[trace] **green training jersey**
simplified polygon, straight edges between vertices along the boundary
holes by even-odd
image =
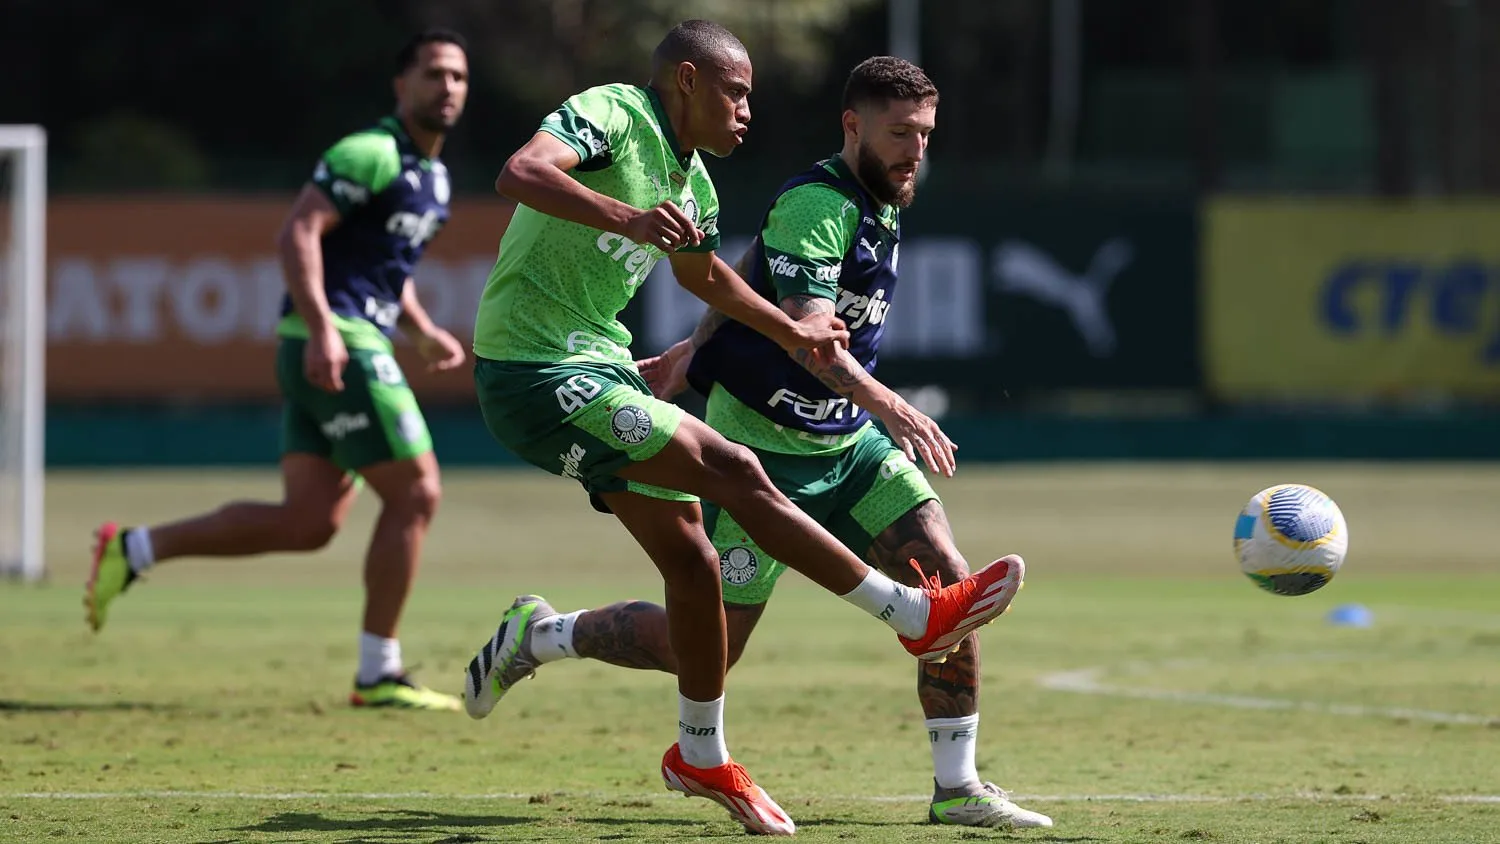
[[[473,349],[477,356],[497,361],[540,362],[587,359],[629,364],[631,334],[617,318],[664,252],[654,246],[637,244],[619,235],[544,214],[520,204],[500,241],[498,258],[483,290],[477,314]],[[707,235],[699,245],[682,251],[712,251],[718,249],[718,197],[698,152],[683,154],[655,91],[635,85],[613,84],[593,88],[572,97],[544,120],[539,128],[570,145],[581,161],[569,174],[587,188],[644,210],[670,199]]]
[[[863,277],[887,259],[894,279],[895,233],[899,231],[899,210],[890,204],[876,208],[872,199],[865,198],[843,162],[837,158],[818,164],[811,172],[788,181],[766,214],[747,277],[756,290],[777,303],[795,294],[830,299],[837,314],[851,330],[851,352],[871,369],[889,304],[884,292],[866,296],[869,279]],[[700,349],[693,374],[712,386],[707,392],[706,422],[732,440],[767,451],[797,455],[826,455],[844,450],[860,439],[869,423],[862,412],[819,383],[777,348],[740,327],[728,324],[717,332],[714,341],[734,349],[719,356]],[[725,382],[754,380],[752,389],[762,400],[746,403],[726,389]],[[747,376],[742,360],[755,360]]]

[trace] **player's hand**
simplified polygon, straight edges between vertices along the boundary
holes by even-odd
[[[651,246],[669,253],[685,246],[697,246],[705,235],[680,208],[670,201],[665,201],[654,208],[639,212],[626,223],[624,235],[638,244]]]
[[[426,333],[417,338],[416,345],[419,353],[428,364],[428,372],[451,370],[461,365],[466,357],[464,347],[450,332],[440,328],[434,328],[430,333]]]
[[[952,478],[956,468],[956,459],[954,453],[958,447],[944,433],[935,421],[904,400],[898,399],[893,406],[881,412],[880,417],[894,443],[915,463],[920,459],[930,471]]]
[[[792,324],[792,335],[781,345],[793,354],[799,350],[807,350],[815,361],[822,363],[834,360],[840,348],[848,348],[849,332],[842,321],[832,312],[815,312],[803,317]]]
[[[310,383],[322,390],[337,393],[343,390],[342,374],[349,360],[347,348],[337,329],[331,326],[324,330],[313,332],[306,343],[304,355],[304,375]]]
[[[694,352],[690,339],[679,342],[658,356],[647,358],[637,362],[638,369],[655,397],[662,400],[670,400],[682,392],[687,388],[687,371]]]

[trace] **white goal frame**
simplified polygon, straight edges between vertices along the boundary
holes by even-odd
[[[12,321],[11,329],[20,333],[19,361],[7,361],[6,381],[5,392],[20,402],[19,419],[21,447],[19,496],[20,524],[19,559],[0,559],[0,573],[28,581],[42,580],[46,573],[43,540],[45,425],[46,284],[45,267],[47,140],[45,129],[36,125],[0,125],[0,154],[14,158],[9,196],[11,229],[8,279],[13,307],[4,317]]]

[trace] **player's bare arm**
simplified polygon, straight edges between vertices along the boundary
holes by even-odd
[[[340,214],[325,194],[315,185],[307,184],[298,195],[279,233],[277,242],[288,292],[297,312],[308,325],[309,335],[304,362],[305,372],[310,382],[323,389],[339,393],[343,388],[342,374],[348,359],[348,352],[334,322],[324,289],[321,238],[340,223]]]
[[[804,318],[792,318],[755,293],[734,270],[713,252],[698,253],[673,253],[670,258],[674,274],[679,284],[704,301],[712,308],[766,336],[788,351],[805,350],[812,358],[830,355],[848,344],[849,334],[843,323],[832,312],[808,315]]]
[[[915,572],[908,561],[916,560],[927,575],[937,574],[945,582],[956,582],[968,574],[967,566],[957,548],[943,506],[935,498],[912,508],[875,537],[866,553],[866,561],[895,579],[909,584],[915,582]],[[976,714],[979,683],[979,656],[978,637],[972,634],[943,664],[924,663],[920,664],[917,684],[919,698],[926,718],[956,718]]]
[[[937,423],[876,379],[844,348],[838,348],[832,355],[821,357],[808,354],[801,350],[793,351],[793,357],[825,386],[881,419],[894,442],[914,461],[920,457],[929,470],[951,477],[956,467],[954,452],[957,447],[942,431]],[[836,303],[826,297],[809,294],[796,294],[782,299],[782,309],[791,319],[802,320],[820,314],[834,315]]]
[[[416,345],[419,353],[428,364],[429,371],[447,371],[459,366],[466,360],[463,346],[451,333],[435,324],[422,306],[413,279],[408,279],[403,290],[401,301],[402,309],[397,325]]]
[[[670,400],[688,388],[687,371],[693,356],[729,318],[721,312],[712,307],[708,307],[690,336],[668,348],[662,354],[639,361],[638,368],[655,396],[663,400]],[[753,243],[742,255],[734,267],[735,273],[744,279],[748,272],[748,264],[754,252]]]
[[[545,214],[627,237],[636,242],[669,251],[701,242],[703,235],[681,209],[671,202],[664,202],[654,208],[643,210],[589,189],[567,174],[581,162],[578,153],[558,138],[546,132],[538,132],[508,159],[495,184],[499,194]]]

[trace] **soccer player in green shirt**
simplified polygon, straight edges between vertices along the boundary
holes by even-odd
[[[395,114],[338,141],[323,155],[290,211],[278,240],[288,291],[282,302],[276,375],[284,400],[281,467],[284,495],[280,503],[236,501],[209,513],[165,525],[125,529],[111,521],[100,526],[84,601],[88,623],[96,632],[104,625],[110,603],[153,564],[180,557],[242,557],[274,552],[309,552],[325,546],[344,523],[362,478],[380,498],[383,506],[365,560],[366,599],[352,705],[456,711],[459,699],[414,684],[404,669],[396,628],[416,574],[421,548],[441,495],[439,470],[423,415],[394,357],[390,335],[402,330],[433,369],[452,370],[465,362],[464,348],[450,333],[434,324],[420,305],[411,275],[429,243],[448,219],[450,188],[447,171],[437,154],[463,111],[469,82],[464,39],[452,31],[433,29],[413,37],[396,56]]]
[[[750,446],[778,488],[849,547],[894,579],[916,580],[910,561],[951,581],[962,578],[969,568],[956,547],[940,500],[912,458],[919,458],[933,472],[952,475],[955,448],[934,422],[872,376],[888,316],[896,306],[902,210],[915,199],[915,179],[936,121],[938,89],[920,68],[895,57],[874,57],[855,67],[845,85],[843,151],[789,179],[772,199],[757,238],[737,269],[752,287],[795,319],[816,313],[836,313],[850,329],[849,347],[827,363],[794,360],[760,334],[710,308],[692,337],[641,363],[641,372],[659,398],[670,399],[691,385],[708,398],[706,422],[733,442]],[[1000,788],[981,780],[974,761],[978,733],[979,637],[971,634],[944,663],[920,662],[916,687],[934,763],[934,793],[928,819],[939,823],[991,827],[1051,826],[1051,818],[1015,805]],[[533,667],[561,658],[590,658],[634,668],[676,671],[664,608],[645,601],[632,601],[560,615],[543,603],[531,615],[532,632],[520,656]],[[729,514],[705,501],[705,526],[719,556],[731,666],[742,653],[785,567],[749,538]],[[873,426],[872,415],[882,420],[890,436]]]
[[[498,259],[482,295],[475,328],[476,386],[486,425],[498,442],[536,466],[580,482],[599,506],[618,517],[661,571],[666,587],[666,627],[678,663],[679,739],[663,756],[662,775],[670,789],[717,800],[751,832],[791,835],[795,824],[728,754],[722,729],[727,643],[717,554],[705,531],[699,496],[717,503],[770,555],[892,627],[908,651],[922,660],[941,661],[973,631],[1003,613],[1020,587],[1024,569],[1018,557],[1005,559],[946,587],[926,581],[920,589],[897,583],[865,563],[777,490],[753,454],[676,407],[653,397],[634,364],[619,314],[659,258],[668,257],[678,283],[787,352],[827,361],[850,336],[839,319],[827,311],[796,320],[758,294],[716,256],[718,198],[697,152],[726,156],[742,141],[750,116],[751,65],[745,49],[729,31],[708,21],[687,21],[672,29],[655,50],[650,85],[604,85],[570,97],[506,163],[496,188],[520,204],[501,241]],[[508,690],[535,667],[523,655],[541,599],[522,595],[506,612],[496,633],[469,665],[464,699],[471,717],[485,717]]]

